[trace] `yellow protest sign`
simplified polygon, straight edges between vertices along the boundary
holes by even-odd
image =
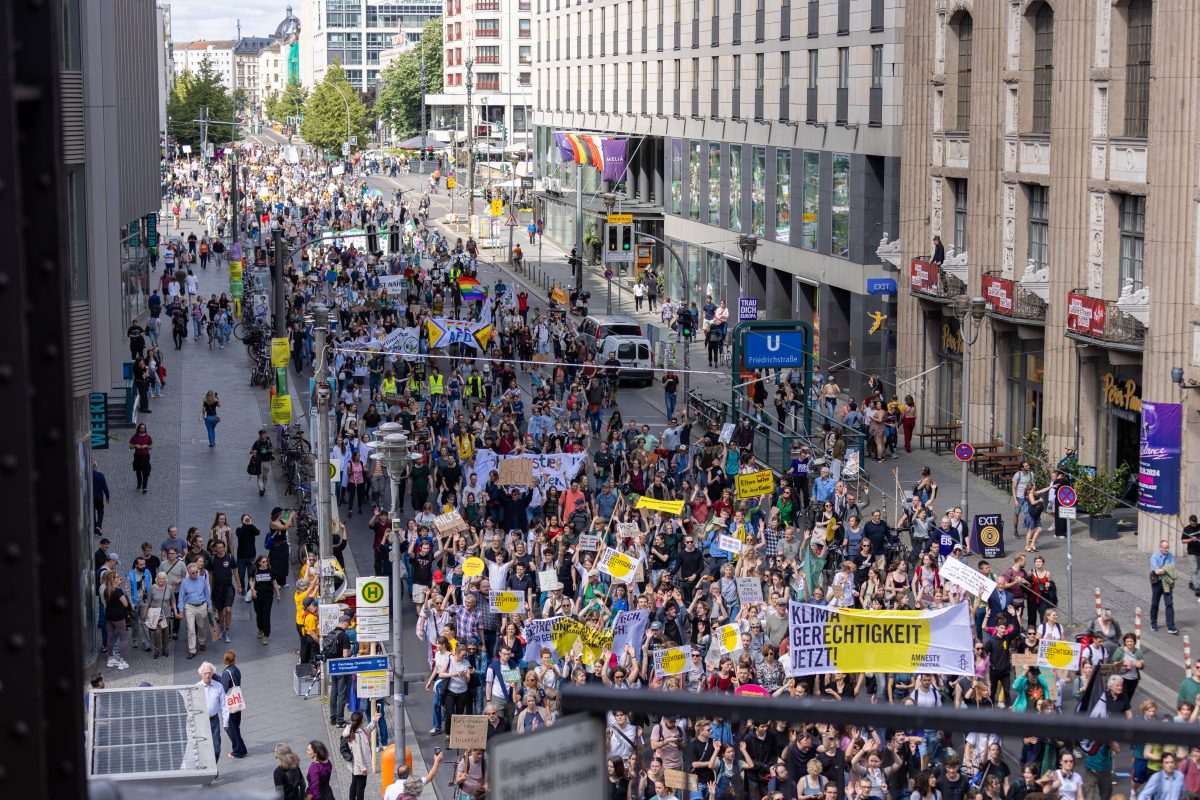
[[[738,498],[752,498],[770,494],[775,491],[775,485],[774,476],[771,470],[764,470],[752,473],[736,475],[736,489]]]
[[[243,269],[242,262],[238,261],[231,261],[229,264],[229,275],[231,281],[240,281],[243,277]]]
[[[271,340],[271,363],[272,367],[278,368],[282,367],[286,368],[290,362],[290,351],[288,339],[285,337],[273,337]]]
[[[654,651],[654,667],[656,676],[664,677],[682,674],[690,671],[693,665],[690,657],[691,647],[679,647]]]
[[[524,611],[524,595],[518,592],[505,590],[507,591],[492,591],[490,594],[490,610],[494,613],[501,613],[505,614],[520,613]]]
[[[731,653],[741,648],[741,638],[739,629],[736,624],[730,624],[719,627],[718,631],[720,638],[720,645],[722,653]]]
[[[476,577],[483,573],[486,567],[485,562],[480,557],[470,557],[463,562],[463,572],[468,577]]]
[[[556,286],[551,290],[550,299],[559,304],[566,304],[568,301],[568,294],[564,287]]]
[[[273,424],[280,425],[287,425],[291,423],[292,417],[292,408],[290,395],[285,394],[283,395],[277,395],[271,398],[271,416]]]
[[[561,655],[569,654],[577,643],[581,643],[582,656],[585,664],[592,664],[605,653],[611,650],[615,634],[611,631],[604,632],[596,631],[571,618],[562,617],[555,622],[551,631],[551,641],[556,651]]]
[[[1037,665],[1041,668],[1062,669],[1072,670],[1078,668],[1081,650],[1080,644],[1062,641],[1040,643]]]
[[[596,565],[598,570],[610,575],[615,579],[627,583],[631,581],[637,564],[633,559],[617,550],[609,548],[602,553]]]
[[[639,509],[643,508],[664,513],[678,515],[682,514],[686,502],[682,500],[675,501],[659,500],[643,496],[638,499],[635,508]]]

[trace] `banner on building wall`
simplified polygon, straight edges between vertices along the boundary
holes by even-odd
[[[868,611],[832,608],[810,604],[791,602],[789,608],[790,676],[836,673],[885,672],[973,675],[972,633],[969,607],[965,604],[956,604],[947,608],[918,611]]]
[[[624,179],[627,160],[627,151],[628,139],[603,139],[601,146],[603,157],[603,170],[602,179],[606,181],[618,182]]]
[[[1141,416],[1138,479],[1138,508],[1149,513],[1174,515],[1179,513],[1183,408],[1181,404],[1141,401]]]

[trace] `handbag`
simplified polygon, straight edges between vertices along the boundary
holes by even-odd
[[[261,463],[258,454],[252,454],[247,467],[247,474],[254,476],[257,476],[261,474]]]
[[[229,713],[239,713],[246,709],[242,687],[238,686],[233,686],[226,694],[226,708]]]

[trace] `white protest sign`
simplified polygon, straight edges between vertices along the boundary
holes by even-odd
[[[724,534],[720,534],[718,538],[718,547],[722,550],[739,555],[743,549],[743,542],[736,537]]]
[[[656,677],[666,677],[688,673],[692,670],[694,666],[690,646],[666,649],[654,650],[654,669]]]
[[[623,611],[618,613],[614,620],[613,630],[614,638],[611,651],[620,659],[626,644],[631,644],[640,658],[642,643],[649,618],[649,612],[645,610],[637,611]]]
[[[523,592],[507,590],[501,591],[492,590],[489,595],[489,610],[493,613],[509,614],[525,612],[525,596]]]
[[[939,575],[942,579],[950,582],[986,601],[996,589],[997,585],[995,581],[954,557],[948,557],[939,570]]]
[[[757,577],[744,577],[736,579],[739,602],[743,604],[754,603],[760,603],[764,600],[761,580]]]
[[[614,579],[628,584],[634,581],[638,562],[621,552],[612,548],[608,548],[602,553],[596,566],[599,571],[609,575]]]
[[[617,524],[617,533],[619,537],[633,539],[639,532],[638,524],[634,522],[622,522]]]
[[[734,432],[736,428],[736,425],[732,423],[725,423],[723,426],[718,439],[719,443],[726,444],[730,443]]]
[[[540,663],[541,654],[543,649],[549,649],[552,655],[552,659],[557,660],[559,656],[553,641],[553,628],[555,623],[564,618],[561,616],[530,620],[526,624],[524,630],[526,637],[526,644],[525,651],[527,660]]]
[[[1037,659],[1037,667],[1047,669],[1059,669],[1078,670],[1082,648],[1080,644],[1066,641],[1040,641]]]
[[[581,551],[598,551],[600,547],[600,536],[597,534],[584,534],[579,537],[578,546]]]
[[[739,626],[735,624],[728,624],[717,628],[714,632],[714,640],[718,642],[721,653],[732,653],[742,648]]]

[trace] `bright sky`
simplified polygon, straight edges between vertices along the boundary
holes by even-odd
[[[307,0],[173,0],[169,3],[172,13],[172,40],[182,41],[234,39],[237,35],[237,20],[241,20],[241,29],[244,36],[270,36],[285,16],[288,4],[292,5],[294,14],[300,17],[300,4]]]

